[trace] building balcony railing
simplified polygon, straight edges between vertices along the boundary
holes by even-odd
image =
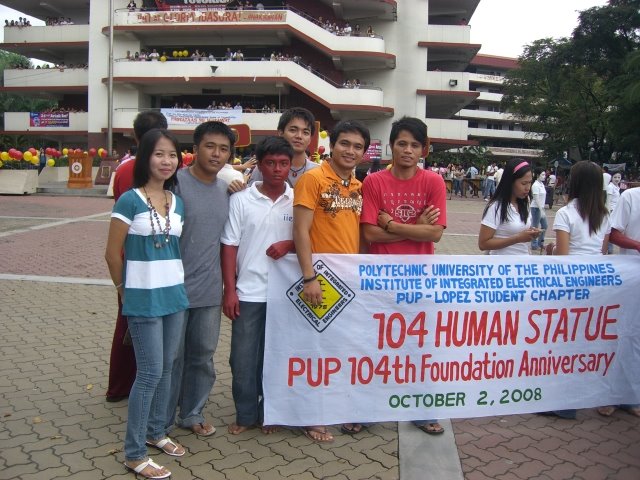
[[[343,51],[385,53],[385,44],[382,38],[363,35],[357,36],[335,35],[301,15],[291,10],[247,10],[235,11],[213,10],[201,10],[146,12],[132,12],[120,10],[115,13],[114,24],[117,32],[135,31],[150,36],[152,31],[157,30],[158,39],[162,39],[162,30],[157,28],[171,26],[173,31],[182,27],[186,31],[196,28],[201,35],[209,27],[218,34],[226,30],[237,35],[238,30],[247,27],[247,34],[263,36],[271,31],[274,37],[280,38],[283,30],[296,35],[308,42],[333,52]],[[256,30],[255,24],[264,25],[264,31]]]
[[[491,111],[484,110],[480,110],[462,109],[458,114],[459,117],[472,120],[487,120],[509,122],[513,122],[515,121],[512,114],[508,113]]]
[[[243,85],[243,94],[251,93],[276,94],[284,89],[285,85],[295,87],[328,106],[347,104],[353,106],[384,107],[384,96],[381,89],[367,88],[342,88],[293,61],[216,61],[180,62],[179,77],[176,73],[175,62],[141,62],[121,61],[114,64],[114,82],[133,85],[145,92],[148,87],[160,84],[183,88],[186,93],[208,87],[222,89],[222,94],[227,89],[237,91],[238,85]]]
[[[519,139],[518,140],[540,140],[544,137],[542,134],[520,131],[503,130],[482,128],[475,128],[469,127],[468,131],[469,137],[490,138]]]
[[[481,92],[480,93],[479,91],[480,95],[478,98],[478,102],[479,101],[500,102],[503,98],[503,94],[499,93]]]
[[[427,31],[427,42],[450,43],[470,43],[470,26],[466,25],[439,25],[429,24]]]
[[[88,70],[84,68],[41,68],[39,69],[10,69],[4,70],[4,87],[19,88],[40,88],[44,89],[54,87],[61,87],[86,88],[88,84]]]
[[[428,128],[428,134],[430,138],[435,138],[456,140],[465,141],[467,140],[468,123],[463,120],[439,119],[434,119],[426,118],[425,122]]]
[[[89,24],[79,24],[76,25],[38,26],[23,27],[25,28],[7,27],[4,28],[4,42],[8,44],[15,43],[36,44],[45,43],[43,44],[54,43],[70,43],[87,42],[87,48],[88,50],[89,32]]]

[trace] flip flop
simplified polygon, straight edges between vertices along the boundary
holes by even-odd
[[[175,452],[181,447],[168,437],[166,437],[155,443],[151,441],[147,440],[146,443],[148,445],[156,448],[168,455],[177,457],[181,457],[185,455],[186,451],[182,450],[184,451],[177,453]]]
[[[416,425],[419,429],[426,433],[430,435],[439,435],[444,433],[444,428],[437,423],[431,423],[427,424],[421,425]]]
[[[325,427],[307,427],[300,427],[305,436],[313,441],[317,443],[331,443],[334,441],[334,437],[329,433]],[[325,436],[326,439],[322,439],[321,436]]]
[[[201,422],[191,426],[190,429],[193,433],[199,436],[210,436],[216,433],[216,429],[213,425]]]
[[[125,461],[124,465],[126,469],[133,472],[137,475],[144,477],[142,478],[153,479],[158,480],[167,478],[171,476],[171,472],[168,471],[166,474],[152,475],[145,475],[142,473],[147,467],[151,467],[155,469],[166,468],[156,464],[150,457],[146,461],[134,467],[129,466]]]
[[[601,407],[597,408],[597,412],[602,416],[609,417],[615,412],[616,408],[617,407],[611,406],[603,406],[605,407]]]
[[[352,423],[354,424],[343,424],[341,427],[341,432],[345,434],[351,435],[355,435],[361,433],[368,427],[365,425],[357,423]],[[351,425],[351,428],[347,427],[347,425]]]

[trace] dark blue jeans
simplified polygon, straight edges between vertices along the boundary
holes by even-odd
[[[232,323],[232,336],[231,341],[230,364],[233,378],[232,383],[232,393],[236,409],[236,423],[240,426],[251,426],[263,423],[263,400],[262,377],[264,351],[266,312],[266,303],[248,302],[239,301],[240,315]]]

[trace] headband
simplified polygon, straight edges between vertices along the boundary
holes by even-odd
[[[514,168],[513,172],[515,173],[520,169],[526,166],[529,166],[528,162],[524,161],[523,161]]]

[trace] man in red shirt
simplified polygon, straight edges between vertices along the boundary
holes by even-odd
[[[427,125],[417,118],[404,117],[392,124],[389,143],[392,150],[392,168],[368,175],[363,182],[363,207],[360,221],[364,237],[369,244],[369,254],[434,254],[434,243],[439,242],[446,227],[446,188],[442,175],[417,166],[427,144]],[[442,434],[444,430],[437,420],[415,420],[414,424],[427,434]],[[358,433],[362,428],[359,424],[345,424],[342,430],[348,433]]]
[[[110,357],[109,378],[106,398],[107,402],[118,402],[128,397],[132,385],[135,379],[136,371],[135,355],[131,345],[124,345],[127,328],[127,320],[122,315],[122,304],[118,295],[118,310]],[[136,117],[133,124],[135,140],[137,144],[147,131],[156,128],[162,128],[166,129],[168,125],[165,116],[159,112],[150,110],[141,112]],[[135,157],[131,157],[116,168],[113,188],[115,202],[125,192],[132,187],[133,179],[133,171],[135,163]]]

